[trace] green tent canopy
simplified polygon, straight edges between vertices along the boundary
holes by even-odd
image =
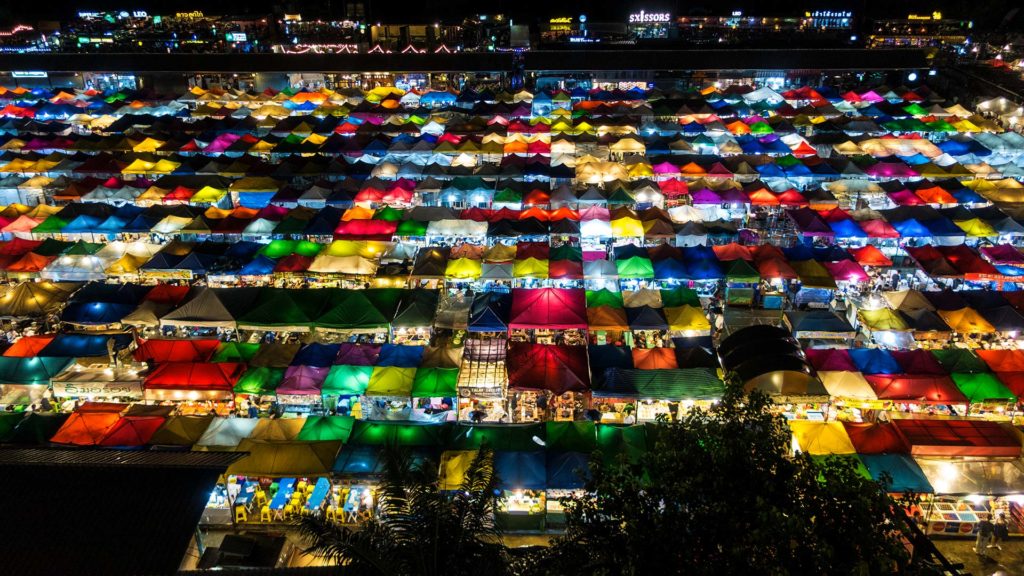
[[[485,442],[492,450],[505,451],[532,451],[542,449],[546,431],[543,423],[513,425],[504,424],[494,425],[457,425],[454,430],[452,441],[448,448],[454,450],[478,450]]]
[[[309,416],[295,439],[302,441],[336,441],[347,442],[351,434],[355,420],[349,416]]]
[[[209,361],[218,363],[225,362],[239,362],[248,363],[260,349],[259,343],[222,342],[218,347]]]
[[[23,412],[2,412],[0,415],[0,442],[7,442],[11,435],[12,437],[17,426],[25,418],[26,414]]]
[[[546,425],[546,451],[551,452],[591,452],[597,448],[596,424],[591,421],[573,421],[569,422],[557,421],[548,421]]]
[[[413,398],[452,397],[457,396],[457,384],[459,373],[459,368],[420,368],[416,372],[411,394]]]
[[[739,283],[759,283],[761,278],[759,273],[751,264],[746,261],[741,259],[737,259],[729,263],[726,268],[726,278],[728,282]]]
[[[264,288],[250,309],[238,319],[239,328],[256,329],[290,329],[294,331],[307,330],[313,326],[323,307],[324,301],[329,295],[330,290],[308,290],[302,291],[277,288]]]
[[[638,398],[655,399],[715,400],[721,398],[724,392],[724,384],[710,368],[687,368],[679,369],[631,370],[622,372],[628,372],[633,385],[638,392]]]
[[[380,422],[374,422],[358,420],[354,422],[351,434],[348,441],[349,445],[358,446],[383,446],[387,444],[410,447],[437,448],[444,446],[451,430],[451,425]]]
[[[316,326],[321,329],[336,330],[386,330],[389,324],[390,316],[385,316],[368,297],[369,290],[337,290],[332,294],[323,314],[316,321]]]
[[[260,367],[250,367],[237,382],[234,387],[235,394],[246,394],[261,395],[272,394],[280,384],[284,376],[285,368]]]
[[[855,466],[857,473],[864,478],[870,480],[874,480],[869,470],[857,455],[839,455],[831,454],[829,455],[811,455],[810,458],[819,465],[823,465],[828,458],[837,458],[849,461],[851,463]],[[819,475],[819,481],[822,479]]]
[[[695,290],[683,287],[679,287],[671,290],[661,290],[661,295],[663,307],[678,307],[686,305],[701,307],[700,299]]]
[[[398,226],[395,233],[395,236],[404,237],[420,237],[425,236],[429,223],[424,221],[412,220],[403,220]]]
[[[650,259],[639,256],[634,256],[629,258],[615,261],[619,278],[642,278],[647,279],[654,278],[654,272],[653,265]]]
[[[952,373],[951,377],[957,387],[968,399],[970,403],[980,403],[988,401],[1000,401],[1005,402],[1016,401],[1017,397],[994,375],[990,373],[978,373],[974,374],[960,373]]]
[[[609,306],[615,308],[624,308],[623,295],[619,292],[613,292],[607,289],[602,289],[596,291],[586,290],[586,306],[589,308],[595,308],[601,306]]]
[[[429,327],[433,325],[439,299],[439,294],[437,290],[414,289],[404,291],[401,301],[394,316],[392,323],[393,327]]]
[[[352,396],[365,394],[374,368],[369,366],[335,365],[331,367],[326,378],[323,383],[321,392],[322,396]]]
[[[931,350],[932,354],[945,370],[951,373],[973,374],[982,373],[990,372],[988,365],[983,361],[971,350],[958,348],[945,348],[947,349]]]
[[[647,450],[647,428],[643,425],[628,426],[600,425],[597,428],[597,445],[605,460],[613,461],[621,455],[631,462],[636,463]]]
[[[43,414],[32,412],[19,421],[3,441],[7,443],[40,445],[48,443],[70,416],[70,413],[61,413]]]

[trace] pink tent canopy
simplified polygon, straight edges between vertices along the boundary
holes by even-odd
[[[586,301],[584,289],[566,289],[544,288],[542,289],[513,289],[509,327],[525,329],[563,329],[587,329]]]

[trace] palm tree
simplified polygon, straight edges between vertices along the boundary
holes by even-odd
[[[321,514],[303,517],[299,522],[299,529],[307,546],[306,552],[346,567],[345,573],[397,576],[421,576],[471,574],[499,576],[509,573],[509,557],[494,519],[497,497],[497,478],[494,472],[492,451],[485,447],[481,448],[466,472],[462,485],[455,491],[441,491],[437,462],[415,460],[408,450],[391,446],[383,450],[384,463],[376,515],[355,528],[340,525],[328,520]]]

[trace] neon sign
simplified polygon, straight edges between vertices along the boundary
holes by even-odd
[[[668,13],[647,13],[642,10],[640,12],[629,15],[629,23],[668,23],[671,19],[671,15]]]

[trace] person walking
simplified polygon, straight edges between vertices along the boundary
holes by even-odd
[[[999,512],[997,517],[993,525],[993,537],[991,543],[987,546],[990,548],[995,548],[1001,550],[1001,545],[999,544],[1009,536],[1007,520],[1005,512]]]
[[[988,546],[991,542],[994,534],[994,525],[988,518],[984,518],[979,522],[978,527],[975,548],[976,553],[981,556],[985,556],[986,550]]]

